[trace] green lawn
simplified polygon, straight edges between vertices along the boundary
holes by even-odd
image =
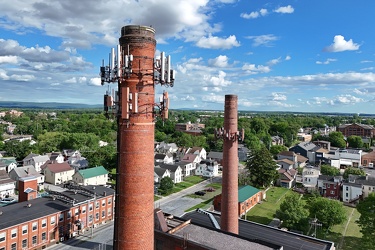
[[[246,218],[248,220],[267,225],[271,222],[275,215],[276,210],[280,207],[280,203],[284,200],[287,194],[293,192],[290,190],[285,188],[277,187],[272,187],[267,191],[266,200],[265,200],[260,204],[258,204],[254,207],[247,213]]]

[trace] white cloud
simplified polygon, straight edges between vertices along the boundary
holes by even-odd
[[[228,57],[224,55],[219,55],[219,56],[213,59],[209,59],[208,62],[210,66],[219,67],[221,68],[229,66],[228,65]]]
[[[333,42],[331,45],[324,48],[324,51],[329,52],[338,52],[347,51],[358,50],[360,46],[359,44],[353,43],[352,39],[351,39],[347,41],[345,40],[344,36],[340,35],[336,35],[334,38]]]
[[[285,61],[287,61],[291,60],[291,56],[287,55],[285,58]]]
[[[216,95],[213,93],[208,94],[210,95],[206,95],[202,96],[202,101],[209,102],[220,103],[224,103],[225,99],[223,98],[226,98],[222,95]]]
[[[268,13],[267,9],[260,9],[262,10],[252,12],[250,13],[241,13],[240,16],[241,17],[245,19],[253,19],[257,18],[261,16],[266,16]]]
[[[0,64],[16,64],[18,63],[18,59],[17,56],[0,56]]]
[[[0,68],[0,79],[4,80],[8,80],[9,78],[9,76],[8,76],[6,71]]]
[[[195,97],[188,95],[186,96],[181,98],[182,101],[194,101],[197,99]]]
[[[364,99],[356,97],[352,95],[348,94],[344,95],[338,95],[331,98],[323,97],[313,97],[313,104],[320,105],[326,104],[329,105],[333,106],[338,105],[350,105],[363,102],[365,101]]]
[[[316,64],[325,64],[326,65],[331,63],[332,62],[338,61],[336,60],[338,59],[333,59],[329,58],[325,61],[316,61]]]
[[[278,58],[274,59],[273,59],[267,62],[267,64],[273,66],[271,65],[275,65],[281,62],[281,57]]]
[[[253,46],[257,47],[258,46],[272,47],[273,46],[272,42],[279,40],[279,38],[272,34],[266,34],[268,35],[252,36],[248,36],[245,38],[253,40]]]
[[[242,70],[246,71],[246,73],[250,74],[267,73],[271,71],[270,67],[268,66],[260,65],[256,66],[255,64],[247,64],[247,63],[242,66]]]
[[[355,93],[359,95],[366,95],[370,92],[366,89],[360,90],[356,88],[352,91]]]
[[[226,80],[225,81],[226,73],[223,71],[219,71],[217,76],[212,76],[206,75],[204,78],[204,80],[209,82],[213,84],[215,86],[227,86],[231,84],[233,82]]]
[[[35,78],[35,76],[33,75],[27,75],[29,74],[23,75],[18,74],[16,75],[12,75],[8,78],[11,80],[18,81],[22,81],[26,82],[32,80],[36,79]]]
[[[280,7],[274,10],[274,12],[278,13],[289,14],[290,14],[294,12],[294,8],[290,5],[282,7]]]
[[[359,63],[372,63],[374,61],[368,60],[364,60]]]
[[[214,49],[231,49],[232,47],[236,47],[240,46],[240,43],[236,40],[236,36],[234,35],[232,35],[227,38],[222,38],[214,36],[204,37],[201,38],[196,44],[197,46],[201,48]]]
[[[272,93],[271,94],[272,101],[286,101],[287,99],[286,95],[279,93],[274,92]]]

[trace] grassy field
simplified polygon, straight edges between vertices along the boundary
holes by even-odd
[[[170,192],[160,194],[163,196],[167,196],[173,193],[175,193],[192,186],[200,182],[204,181],[204,179],[200,176],[188,176],[190,177],[185,177],[183,182],[182,182],[175,184]]]
[[[248,220],[267,225],[271,222],[275,215],[276,210],[280,207],[280,203],[284,200],[287,194],[293,192],[290,190],[285,188],[277,187],[271,187],[267,192],[266,200],[265,200],[260,204],[258,204],[254,207],[247,213],[246,218]]]

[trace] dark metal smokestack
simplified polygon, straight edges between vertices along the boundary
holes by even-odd
[[[224,126],[223,137],[224,141],[223,150],[223,165],[222,188],[221,215],[221,226],[222,230],[233,233],[238,234],[238,162],[238,122],[237,99],[237,95],[225,95]]]

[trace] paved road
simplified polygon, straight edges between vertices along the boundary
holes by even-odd
[[[108,222],[107,224],[101,225],[92,232],[90,230],[85,232],[85,234],[61,243],[55,245],[48,248],[54,250],[89,250],[87,249],[105,250],[112,249],[112,245],[114,224],[113,222]],[[202,202],[203,200],[198,198],[196,199],[185,196],[204,189],[204,187],[210,183],[210,180],[206,180],[193,186],[183,190],[177,193],[172,194],[159,200],[154,202],[154,206],[162,209],[165,213],[170,213],[176,216],[182,216],[186,210]],[[221,177],[214,177],[212,182],[221,182]]]

